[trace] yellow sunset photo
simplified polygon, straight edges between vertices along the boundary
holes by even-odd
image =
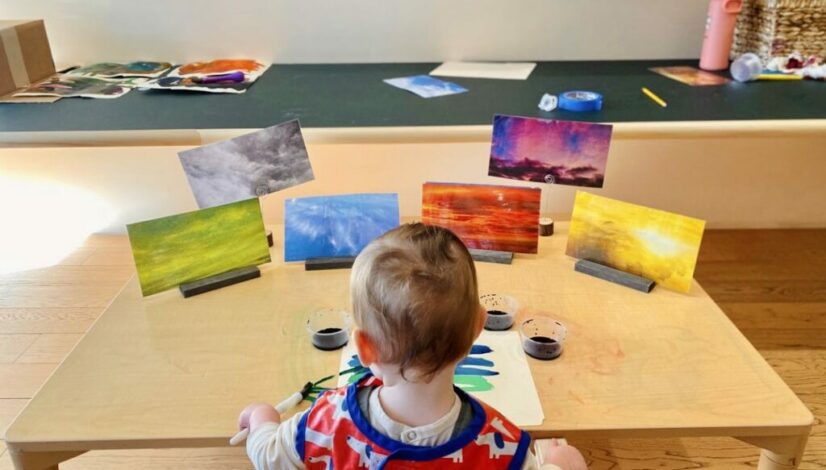
[[[689,292],[704,230],[705,221],[578,191],[576,197],[570,228],[566,254],[579,259],[586,259],[652,280],[664,287],[681,292]]]

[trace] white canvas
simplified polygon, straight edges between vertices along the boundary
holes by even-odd
[[[535,67],[537,63],[529,62],[495,63],[496,62],[445,62],[429,73],[435,76],[477,78],[496,79],[524,80],[527,79]]]
[[[474,344],[488,346],[493,351],[483,356],[494,363],[493,368],[500,374],[485,377],[494,386],[490,391],[471,392],[474,396],[496,409],[517,425],[521,427],[539,425],[544,421],[544,416],[537,392],[525,354],[522,349],[519,333],[511,331],[500,332],[484,331]],[[352,341],[342,350],[339,372],[350,368],[349,362],[351,357],[356,354],[355,347]],[[341,376],[339,380],[339,386],[347,385],[348,376]]]

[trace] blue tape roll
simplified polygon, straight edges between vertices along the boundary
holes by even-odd
[[[564,109],[570,111],[580,112],[587,111],[598,111],[602,109],[603,105],[603,97],[601,94],[589,91],[580,91],[578,90],[565,92],[559,95],[559,101],[558,105],[560,109]]]

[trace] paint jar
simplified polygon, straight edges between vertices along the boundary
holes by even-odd
[[[314,312],[310,315],[306,324],[313,345],[320,350],[330,351],[338,349],[346,345],[349,339],[352,322],[349,314],[347,311],[336,309],[325,309]]]
[[[519,305],[515,298],[506,295],[496,294],[486,294],[480,296],[480,303],[482,307],[486,312],[485,329],[495,331],[501,331],[510,329],[514,322],[514,319],[519,309]]]
[[[524,351],[530,356],[542,360],[551,360],[557,358],[562,353],[563,345],[567,335],[567,329],[561,322],[545,317],[534,317],[523,322],[520,328],[520,334]]]

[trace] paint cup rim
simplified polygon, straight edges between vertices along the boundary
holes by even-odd
[[[519,301],[515,297],[505,294],[491,293],[480,294],[479,299],[480,303],[487,313],[490,309],[485,306],[484,298],[498,298],[505,304],[504,308],[497,309],[514,318],[521,308]]]
[[[310,335],[329,336],[337,335],[343,332],[349,337],[349,335],[352,329],[352,318],[350,314],[347,310],[334,308],[328,308],[316,310],[309,315],[305,324],[306,328]],[[338,315],[337,320],[341,321],[342,326],[339,331],[331,332],[321,332],[322,329],[331,328],[327,326],[320,329],[313,328],[312,323],[314,317],[322,315],[330,315],[328,314]]]
[[[532,338],[537,335],[530,335],[526,332],[526,328],[533,323],[545,328],[550,328],[554,334],[549,336],[561,345],[566,341],[568,334],[567,327],[561,321],[545,316],[535,316],[525,320],[520,324],[519,331],[520,335],[524,340],[536,343]]]

